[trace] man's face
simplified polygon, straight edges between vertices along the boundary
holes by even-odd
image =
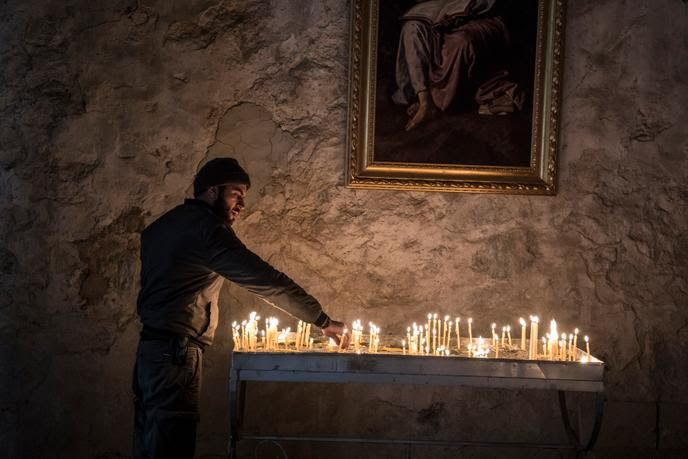
[[[218,188],[218,197],[213,207],[215,214],[223,220],[227,225],[231,226],[237,218],[239,214],[244,207],[244,200],[247,188],[246,185],[240,184],[228,184]]]

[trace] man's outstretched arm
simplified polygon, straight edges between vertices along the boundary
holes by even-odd
[[[208,243],[209,253],[209,267],[220,275],[257,295],[262,299],[273,306],[284,311],[297,318],[320,327],[325,335],[334,339],[339,345],[339,335],[344,334],[344,324],[329,318],[318,301],[295,282],[286,275],[273,267],[247,248],[236,236],[232,230],[225,227],[218,227],[210,235]],[[348,343],[349,337],[345,336]]]

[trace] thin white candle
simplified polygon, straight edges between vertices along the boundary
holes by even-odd
[[[533,357],[534,359],[538,359],[538,350],[537,346],[539,341],[539,317],[534,315],[535,331],[533,350]]]
[[[534,331],[535,327],[534,316],[530,316],[531,323],[529,347],[528,358],[528,359],[532,361],[534,352],[533,351],[533,343],[535,334]]]
[[[587,361],[590,361],[591,357],[590,353],[589,338],[587,335],[583,337],[585,338],[584,339],[586,344],[586,351]]]
[[[518,319],[521,325],[521,350],[525,350],[526,348],[526,323],[525,321],[522,317]]]
[[[442,344],[445,348],[449,348],[449,341],[451,338],[451,326],[450,317],[448,316],[444,316],[444,341]]]
[[[457,343],[457,351],[460,351],[461,347],[461,343],[460,326],[460,319],[458,316],[455,320],[456,327]]]

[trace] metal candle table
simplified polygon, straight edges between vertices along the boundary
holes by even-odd
[[[364,439],[312,437],[239,436],[245,400],[245,385],[249,381],[344,383],[371,383],[464,386],[510,389],[558,390],[561,415],[570,443],[565,445],[555,444],[538,445],[550,448],[574,448],[584,451],[591,450],[597,438],[602,418],[604,403],[604,363],[592,357],[590,362],[472,358],[453,356],[413,356],[394,353],[360,354],[345,352],[234,352],[230,376],[230,412],[231,420],[230,457],[236,457],[236,442],[241,439],[262,440],[351,442],[491,446],[537,446],[529,443],[512,443],[441,441]],[[584,445],[579,434],[571,425],[566,404],[566,391],[595,393],[595,413],[592,431],[588,442]]]

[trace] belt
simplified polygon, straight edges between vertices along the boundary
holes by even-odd
[[[204,352],[208,344],[203,343],[196,338],[191,336],[151,327],[144,325],[140,333],[140,337],[141,341],[148,341],[152,340],[165,341],[173,341],[188,340],[188,345],[194,346],[199,348]]]

